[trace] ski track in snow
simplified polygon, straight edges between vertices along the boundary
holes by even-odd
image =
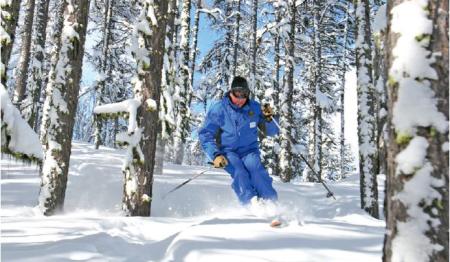
[[[181,166],[165,164],[164,175],[156,175],[153,189],[152,217],[124,217],[121,212],[122,180],[121,168],[124,151],[103,147],[96,152],[90,144],[75,142],[73,146],[64,213],[50,217],[41,216],[36,208],[39,189],[38,168],[5,158],[1,160],[1,261],[187,261],[306,261],[380,261],[384,234],[384,221],[371,218],[359,209],[359,178],[355,175],[339,183],[328,182],[331,189],[335,191],[337,201],[325,198],[326,193],[320,184],[305,183],[283,184],[275,178],[275,187],[279,193],[280,209],[287,223],[282,228],[271,228],[267,217],[255,214],[240,206],[231,189],[229,176],[222,171],[212,170],[162,199],[164,193],[206,168],[195,166]]]

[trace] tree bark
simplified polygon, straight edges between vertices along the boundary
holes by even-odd
[[[175,158],[175,164],[182,164],[183,162],[186,139],[190,130],[190,106],[192,94],[191,93],[189,63],[189,54],[190,18],[191,0],[184,0],[181,17],[181,37],[180,46],[182,54],[180,74],[182,83],[180,90],[178,105],[177,128],[174,140]]]
[[[376,156],[376,152],[375,137],[376,131],[374,115],[374,92],[372,68],[372,52],[370,18],[370,6],[368,0],[360,0],[355,5],[355,12],[357,32],[356,49],[356,62],[358,78],[357,81],[358,105],[358,126],[359,148],[360,170],[360,182],[361,208],[375,218],[379,218],[378,197],[377,183],[375,170]]]
[[[36,8],[35,21],[35,37],[32,44],[32,57],[30,79],[29,87],[31,96],[32,104],[31,114],[28,123],[37,131],[41,111],[42,107],[40,99],[44,82],[42,79],[45,75],[44,71],[45,53],[46,31],[48,20],[48,9],[50,0],[38,0]]]
[[[198,40],[199,25],[200,19],[200,11],[198,11],[202,8],[201,1],[202,0],[197,0],[197,2],[194,20],[193,37],[192,36],[193,42],[190,61],[191,61],[191,67],[190,83],[192,87],[194,84],[194,76],[196,65],[196,59],[198,51],[197,52]]]
[[[17,68],[16,80],[15,95],[15,104],[21,104],[25,97],[26,90],[27,84],[28,71],[30,59],[30,51],[32,35],[32,30],[34,14],[35,6],[35,0],[27,0],[26,7],[22,37],[19,62]],[[27,105],[20,105],[19,108],[20,108]]]
[[[44,148],[45,154],[41,177],[41,188],[39,200],[39,205],[42,212],[46,215],[51,215],[63,209],[71,149],[71,144],[75,114],[77,105],[79,86],[82,73],[82,61],[84,53],[84,47],[89,7],[89,1],[83,0],[73,0],[70,5],[65,2],[60,3],[64,8],[64,28],[59,37],[57,62],[53,64],[50,82],[47,87],[48,94],[45,103],[42,129],[45,134]],[[77,32],[72,34],[69,32]]]
[[[112,11],[114,3],[109,0],[105,0],[105,7],[103,17],[103,25],[102,48],[102,53],[100,65],[100,72],[103,78],[97,83],[96,94],[96,105],[98,106],[104,103],[104,98],[105,92],[106,82],[107,72],[107,62],[109,58],[109,49],[111,36],[112,16]],[[94,139],[95,149],[99,149],[99,145],[104,144],[104,142],[101,137],[103,124],[107,124],[102,119],[98,117],[94,117],[95,126],[94,135]]]
[[[0,41],[1,43],[0,51],[1,55],[0,73],[1,79],[1,83],[6,89],[6,82],[7,78],[6,74],[9,61],[15,37],[15,31],[19,18],[19,13],[21,0],[15,0],[8,3],[8,1],[2,2],[1,9],[1,26],[7,35],[1,37]]]
[[[281,169],[280,167],[281,175],[280,177],[283,182],[289,182],[292,178],[293,174],[292,161],[292,149],[293,145],[289,142],[292,140],[292,133],[291,135],[293,118],[292,107],[292,98],[294,87],[294,65],[295,43],[295,36],[296,14],[297,9],[295,1],[289,1],[290,9],[289,7],[290,17],[290,30],[286,45],[285,65],[286,83],[283,88],[280,104],[281,108],[280,121],[281,128],[280,133],[281,148],[280,157]]]
[[[410,21],[407,13],[399,13],[401,5],[412,3],[404,0],[396,0],[387,2],[388,25],[386,43],[386,70],[388,91],[389,133],[388,165],[385,210],[387,233],[384,240],[383,261],[427,261],[440,262],[449,261],[449,170],[448,135],[449,103],[449,70],[448,1],[432,1],[418,2],[414,7],[416,12],[423,12],[422,24],[429,23],[431,30],[421,28],[412,34],[405,34],[393,26]],[[418,73],[406,66],[400,71],[396,65],[401,57],[393,51],[406,48],[400,42],[407,40],[418,46],[421,50],[414,49],[403,56],[414,57],[414,61],[419,61],[423,70]],[[434,116],[430,123],[411,122],[412,130],[399,124],[398,117],[407,117],[399,114],[405,105],[399,102],[406,100],[416,108],[427,108],[427,112],[414,112],[414,119],[429,119],[432,110]],[[414,168],[408,170],[401,165],[404,161],[398,156],[413,146],[419,140],[426,146],[414,150],[415,155],[423,155],[423,162],[414,164]],[[416,85],[430,94],[428,100],[423,96],[413,97],[407,96]],[[398,248],[400,244],[409,250],[410,257]],[[432,54],[439,54],[434,59]],[[398,13],[394,17],[393,12]],[[413,237],[415,241],[409,241]]]
[[[167,18],[168,0],[154,0],[152,7],[146,1],[142,4],[143,12],[146,15],[153,9],[157,24],[155,24],[150,17],[146,17],[148,23],[151,29],[151,34],[147,34],[141,31],[139,33],[145,44],[143,48],[149,50],[149,58],[151,62],[151,67],[144,61],[138,61],[138,79],[140,88],[135,89],[135,97],[140,100],[142,104],[137,116],[139,126],[143,129],[143,136],[141,143],[144,160],[143,164],[136,165],[136,170],[138,185],[137,192],[137,196],[128,208],[129,215],[134,216],[150,216],[152,196],[153,177],[154,171],[156,146],[158,127],[159,115],[161,88],[161,82],[162,70]],[[153,111],[148,108],[146,102],[150,99],[154,100],[157,105],[157,110]]]
[[[237,57],[239,45],[239,35],[240,31],[241,7],[241,0],[238,0],[237,7],[236,22],[235,27],[235,31],[233,45],[233,77],[236,76],[237,64]]]

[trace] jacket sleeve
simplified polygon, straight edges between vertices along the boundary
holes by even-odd
[[[202,147],[205,152],[211,161],[218,155],[221,154],[216,141],[216,136],[220,128],[220,108],[219,103],[213,105],[208,112],[203,125],[199,132],[199,139]]]
[[[270,136],[274,136],[278,134],[279,133],[279,129],[278,127],[273,120],[269,122],[263,116],[263,120],[265,123],[266,131],[266,135]]]

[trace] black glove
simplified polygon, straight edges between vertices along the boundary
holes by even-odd
[[[264,104],[262,107],[262,113],[265,119],[270,122],[271,121],[272,121],[273,114],[273,110],[271,106],[268,104]]]

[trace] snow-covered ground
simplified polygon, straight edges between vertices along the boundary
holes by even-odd
[[[205,169],[205,167],[165,165],[164,174],[155,176],[152,217],[125,217],[121,215],[122,179],[121,168],[124,151],[105,148],[95,151],[92,145],[76,142],[73,147],[64,214],[50,217],[41,216],[36,209],[39,187],[38,168],[7,159],[1,159],[1,261],[184,261],[309,261],[347,261],[381,261],[384,221],[373,219],[359,209],[359,180],[356,175],[337,183],[328,183],[336,195],[337,201],[325,197],[326,193],[320,184],[305,183],[287,184],[275,180],[275,187],[279,193],[280,209],[288,222],[281,228],[271,228],[267,218],[256,212],[240,207],[231,189],[229,175],[219,170],[212,170],[163,199],[165,193],[180,183]]]

